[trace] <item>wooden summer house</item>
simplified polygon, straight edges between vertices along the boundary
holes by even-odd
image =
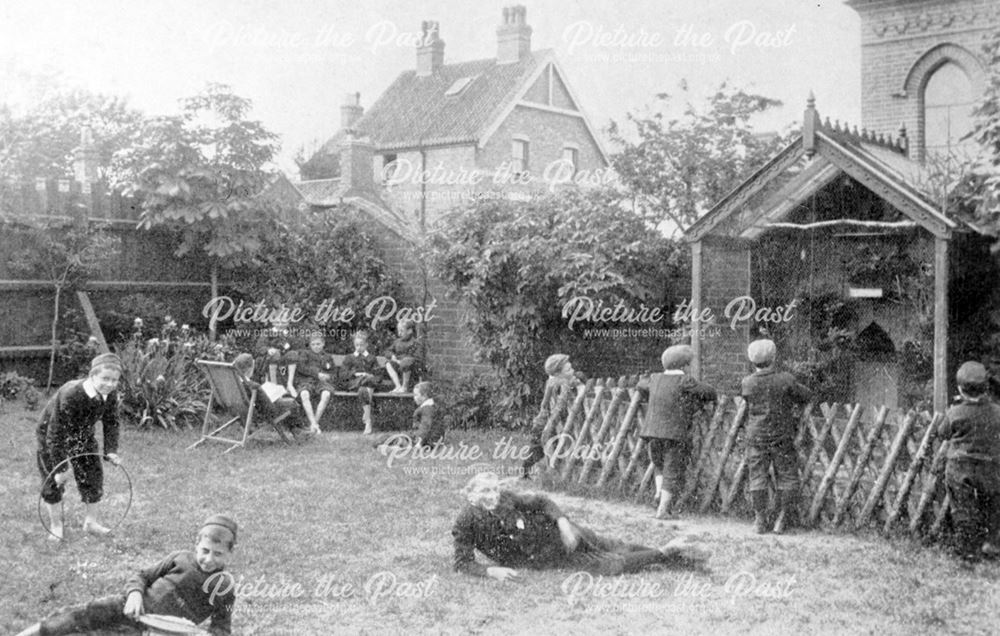
[[[885,404],[890,407],[915,405],[913,394],[922,394],[939,411],[947,407],[949,371],[960,361],[949,360],[949,339],[979,308],[968,291],[996,273],[990,257],[979,258],[988,242],[964,224],[943,214],[947,203],[938,192],[942,175],[923,163],[910,159],[905,128],[895,139],[822,121],[810,94],[800,135],[697,221],[684,236],[692,247],[692,315],[704,319],[693,321],[694,373],[725,390],[737,391],[740,378],[750,371],[745,353],[749,341],[764,336],[775,338],[784,365],[819,368],[824,360],[831,362],[824,370],[835,392],[824,399]],[[950,290],[961,288],[961,307],[949,307]]]

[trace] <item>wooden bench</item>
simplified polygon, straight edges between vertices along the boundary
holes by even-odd
[[[402,392],[379,391],[373,393],[373,420],[378,421],[375,416],[375,407],[378,402],[384,400],[391,400],[398,405],[394,410],[404,409],[406,414],[406,426],[409,426],[409,417],[416,406],[412,403],[413,395],[412,391]],[[343,400],[347,398],[358,398],[358,391],[350,391],[336,390],[331,393],[331,406],[324,414],[323,421],[330,422],[335,420],[360,422],[360,415],[348,417],[334,417],[335,412],[342,412],[348,403]],[[348,354],[330,354],[334,364],[339,369],[343,367],[343,363]],[[380,369],[384,368],[389,359],[382,356],[375,356]],[[340,409],[334,407],[334,398],[338,398],[341,403]],[[403,402],[396,403],[395,398],[403,399]]]

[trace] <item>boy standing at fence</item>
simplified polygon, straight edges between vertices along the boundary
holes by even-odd
[[[798,408],[808,403],[811,398],[811,390],[796,381],[791,373],[777,371],[774,367],[776,348],[774,341],[764,339],[751,342],[746,353],[756,371],[742,379],[742,395],[748,404],[746,437],[748,458],[751,503],[755,514],[754,527],[758,534],[767,533],[769,525],[767,517],[769,477],[770,467],[774,467],[778,514],[773,527],[775,533],[784,533],[799,485],[797,452],[794,445],[800,418]]]
[[[94,427],[99,420],[103,423],[103,457],[117,466],[120,462],[118,455],[117,387],[121,376],[122,364],[118,356],[109,352],[93,357],[87,379],[66,382],[50,399],[43,410],[36,432],[38,447],[36,454],[37,465],[43,481],[41,496],[48,510],[50,522],[49,530],[52,538],[63,539],[62,513],[59,507],[71,466],[81,498],[86,507],[83,530],[101,537],[111,531],[96,520],[96,508],[103,495],[103,471]]]
[[[571,394],[570,387],[574,387],[582,391],[584,386],[579,375],[575,373],[568,355],[560,353],[549,355],[544,364],[544,369],[548,377],[541,407],[533,421],[530,432],[530,450],[529,455],[522,464],[522,479],[529,479],[531,468],[545,456],[543,434],[548,420],[553,412],[562,412]]]
[[[202,524],[194,551],[174,551],[158,564],[140,571],[127,582],[124,593],[97,599],[85,605],[55,615],[20,632],[17,636],[53,636],[94,632],[105,633],[104,629],[128,627],[145,630],[139,619],[143,614],[169,615],[186,619],[197,624],[210,618],[209,631],[213,636],[228,636],[231,632],[231,615],[235,598],[235,580],[225,569],[236,541],[236,522],[224,515],[213,515]]]
[[[946,484],[951,500],[951,513],[956,529],[955,553],[967,561],[975,561],[981,558],[984,544],[993,537],[1000,525],[1000,407],[988,397],[988,379],[985,367],[979,362],[965,362],[958,370],[956,379],[960,396],[960,403],[948,409],[944,423],[939,431],[940,439],[950,441],[947,453]]]
[[[640,437],[645,441],[650,461],[654,468],[654,478],[658,505],[656,515],[657,519],[668,519],[671,513],[670,508],[677,494],[682,491],[691,448],[691,443],[689,431],[695,412],[705,404],[716,400],[716,390],[710,386],[699,382],[684,373],[693,359],[693,351],[689,345],[675,345],[666,349],[661,356],[663,373],[653,374],[638,385],[639,390],[648,394],[648,404],[644,421],[640,430]]]

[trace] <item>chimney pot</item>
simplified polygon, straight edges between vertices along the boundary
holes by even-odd
[[[360,104],[360,92],[346,93],[343,103],[340,108],[341,114],[341,129],[349,132],[353,132],[355,123],[360,119],[364,112],[364,108]]]
[[[418,76],[428,76],[433,74],[444,65],[444,49],[445,43],[439,36],[439,23],[435,21],[422,21],[421,26],[421,39],[417,46],[417,59],[416,72]]]
[[[497,60],[498,64],[516,63],[531,54],[531,38],[532,30],[526,21],[526,9],[522,4],[509,7],[505,7],[502,12],[502,23],[497,29],[497,37],[498,47]]]

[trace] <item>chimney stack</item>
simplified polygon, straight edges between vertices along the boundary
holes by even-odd
[[[502,12],[503,22],[497,29],[498,52],[497,57],[498,64],[516,63],[531,54],[531,38],[532,28],[526,24],[526,9],[522,4],[509,7],[505,7]]]
[[[364,110],[360,103],[360,92],[354,93],[347,93],[340,109],[341,117],[341,129],[347,132],[355,132],[354,125],[363,115]]]
[[[357,192],[368,193],[375,192],[375,180],[373,163],[374,157],[374,146],[368,137],[359,138],[349,134],[342,144],[340,159],[340,188],[342,195],[349,193],[354,196]]]
[[[435,21],[423,21],[421,26],[422,36],[417,48],[417,60],[416,73],[419,77],[431,75],[443,66],[445,42],[439,38],[439,23]]]

